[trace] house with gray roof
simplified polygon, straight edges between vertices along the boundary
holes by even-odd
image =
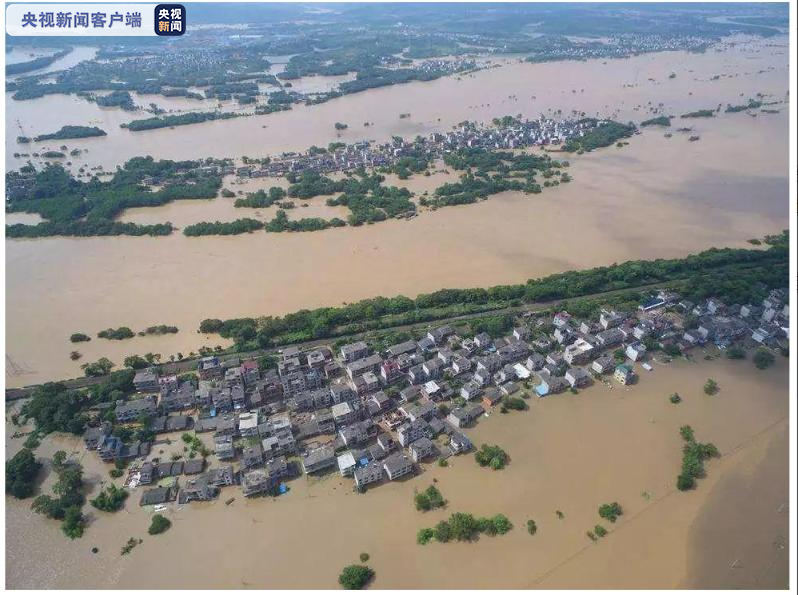
[[[134,376],[133,383],[137,392],[160,392],[159,378],[157,373],[152,369],[138,370]]]
[[[388,479],[392,481],[409,474],[413,472],[413,464],[410,458],[402,452],[398,452],[391,455],[382,462],[385,473]]]
[[[329,445],[325,445],[314,449],[308,452],[302,459],[302,465],[304,473],[309,474],[316,473],[332,467],[336,464],[337,460],[335,456],[333,447]]]
[[[121,423],[128,423],[136,421],[142,416],[154,416],[157,410],[155,396],[149,396],[143,398],[130,401],[118,400],[116,404],[115,413],[117,421]]]
[[[163,487],[158,487],[146,490],[142,494],[140,501],[140,506],[164,504],[171,501],[175,500],[176,496],[176,488],[173,486],[167,486]]]
[[[218,497],[219,491],[218,487],[209,483],[209,479],[207,475],[201,475],[190,478],[185,481],[185,485],[180,489],[178,499],[178,504],[185,504],[194,501],[209,501]]]
[[[242,474],[241,485],[242,491],[246,497],[250,497],[268,492],[276,487],[276,483],[267,473],[264,469],[253,469]]]
[[[418,462],[434,455],[437,454],[437,449],[432,441],[428,438],[422,437],[410,444],[409,449],[414,462]]]
[[[236,483],[236,475],[234,472],[232,465],[229,465],[209,470],[207,474],[208,478],[210,484],[219,487],[223,487],[233,485]]]
[[[244,448],[241,457],[241,469],[245,470],[256,467],[262,466],[264,461],[263,456],[263,450],[261,444],[256,444]]]

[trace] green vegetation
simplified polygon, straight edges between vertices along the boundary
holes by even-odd
[[[417,535],[417,542],[423,545],[427,543],[434,537],[437,542],[444,543],[451,541],[473,541],[481,534],[492,536],[505,534],[514,527],[505,515],[499,514],[489,518],[475,518],[472,514],[458,512],[451,515],[448,520],[441,521],[432,529],[421,529]]]
[[[681,403],[682,399],[678,393],[673,393],[670,397],[669,399],[672,404],[676,404]]]
[[[492,470],[499,470],[504,468],[509,462],[509,455],[502,449],[496,445],[490,446],[484,443],[475,454],[475,457],[478,464],[483,467],[489,466]]]
[[[86,526],[86,520],[78,506],[71,506],[65,510],[64,517],[62,523],[62,530],[66,536],[73,540],[82,537]]]
[[[119,107],[126,111],[132,111],[136,109],[135,103],[131,95],[128,91],[122,91],[116,90],[104,96],[98,96],[94,98],[98,106],[107,107]]]
[[[670,117],[666,116],[658,116],[641,122],[640,126],[643,127],[654,126],[658,126],[667,127],[671,126],[671,121]]]
[[[91,338],[87,335],[83,333],[73,333],[70,337],[70,341],[74,343],[81,342],[86,342],[91,341]]]
[[[157,514],[152,517],[152,520],[147,532],[151,535],[161,534],[168,530],[172,525],[171,521],[162,515]]]
[[[446,502],[439,490],[434,486],[431,485],[424,491],[415,494],[415,505],[417,510],[422,511],[428,511],[445,506]]]
[[[559,510],[558,509],[555,513],[557,517],[559,520],[563,520],[565,516],[563,512]]]
[[[368,561],[370,559],[370,555],[367,553],[361,553],[359,556],[360,561],[364,563]]]
[[[44,435],[54,432],[63,432],[79,435],[83,433],[88,418],[87,413],[90,408],[101,403],[113,403],[134,392],[133,379],[135,373],[131,369],[112,373],[108,379],[85,390],[71,390],[61,383],[47,383],[34,389],[30,399],[26,401],[21,410],[21,414],[25,419],[34,419],[37,432]],[[113,408],[109,409],[113,416]]]
[[[754,354],[753,359],[755,365],[758,369],[763,370],[771,366],[775,362],[775,358],[773,354],[768,350],[763,347],[758,348]]]
[[[120,327],[115,329],[111,328],[98,332],[97,337],[112,340],[122,340],[135,337],[135,333],[128,327]]]
[[[6,463],[6,468],[5,483],[6,493],[11,495],[18,499],[24,499],[33,495],[36,478],[42,465],[36,461],[35,456],[31,450],[27,448],[23,448],[10,459]]]
[[[104,136],[108,135],[105,131],[97,127],[78,126],[72,125],[66,125],[56,132],[37,136],[33,139],[37,142],[52,140],[75,139]]]
[[[567,152],[575,152],[580,151],[589,152],[595,149],[614,145],[619,139],[631,137],[637,129],[633,124],[623,124],[618,122],[610,121],[598,125],[586,132],[583,136],[567,140],[563,145],[563,150]],[[586,119],[582,121],[589,121],[596,122],[596,119]]]
[[[599,308],[603,302],[581,304],[577,297],[605,291],[615,291],[647,284],[665,283],[695,302],[712,295],[728,302],[745,303],[761,300],[770,289],[788,285],[788,251],[786,244],[778,243],[767,249],[713,249],[681,259],[648,261],[632,261],[611,266],[557,274],[520,284],[468,289],[445,289],[411,299],[403,296],[372,298],[343,306],[300,311],[280,317],[243,318],[225,320],[209,319],[200,324],[201,333],[219,333],[222,337],[234,339],[239,350],[246,350],[315,339],[343,336],[401,325],[421,323],[463,314],[486,312],[514,305],[569,299],[569,311],[584,305]]]
[[[286,191],[279,187],[272,187],[267,191],[263,190],[259,190],[253,193],[247,193],[246,198],[240,199],[236,199],[234,206],[237,208],[247,207],[248,208],[267,208],[280,201],[286,197]]]
[[[729,113],[733,113],[745,111],[749,109],[754,109],[762,107],[763,103],[754,99],[750,99],[746,104],[736,105],[727,104],[725,112]]]
[[[103,357],[95,362],[86,363],[81,365],[81,367],[84,371],[85,376],[90,377],[96,377],[108,375],[115,364],[107,358]]]
[[[366,565],[351,565],[344,568],[340,575],[338,580],[340,585],[345,589],[352,590],[359,590],[364,588],[374,576],[374,571]]]
[[[149,363],[142,357],[138,355],[132,355],[124,358],[123,363],[124,367],[136,370],[143,369],[148,367]]]
[[[128,493],[125,489],[116,487],[114,484],[110,484],[98,494],[98,496],[90,501],[91,505],[99,510],[107,512],[115,512],[122,509],[125,501],[128,497]]]
[[[712,395],[716,394],[719,390],[719,386],[714,379],[709,378],[706,382],[703,388],[705,394]]]
[[[686,113],[681,115],[681,118],[701,118],[714,117],[715,113],[714,110],[708,109],[703,109],[695,111]]]
[[[157,325],[148,327],[142,331],[139,331],[138,335],[140,336],[153,335],[177,334],[179,331],[178,327],[175,326],[165,325]]]
[[[83,482],[82,467],[78,464],[66,464],[66,453],[58,450],[53,457],[53,470],[57,475],[58,479],[53,486],[55,497],[43,494],[33,500],[31,507],[34,511],[50,518],[62,521],[62,530],[71,540],[82,536],[86,524],[81,509],[85,501],[85,497],[82,492],[83,488]]]
[[[69,54],[73,48],[66,48],[51,55],[39,57],[28,61],[9,64],[6,65],[6,76],[13,75],[22,74],[46,68],[58,60]]]
[[[465,172],[457,183],[446,183],[435,189],[432,198],[421,198],[420,204],[434,208],[473,203],[485,199],[491,195],[510,190],[521,191],[532,195],[541,192],[541,187],[535,176],[540,173],[546,179],[543,186],[559,185],[558,175],[562,179],[561,169],[568,165],[551,159],[548,155],[530,155],[523,152],[517,154],[506,151],[490,151],[480,148],[470,148],[449,153],[444,156],[444,163],[452,169]],[[564,181],[571,180],[569,175]]]
[[[746,355],[745,350],[741,347],[737,345],[733,345],[728,348],[726,352],[726,357],[729,359],[739,360],[740,359],[745,359]]]
[[[692,489],[695,485],[697,478],[705,477],[704,461],[710,458],[719,456],[719,452],[713,444],[709,443],[702,444],[696,441],[693,430],[690,426],[686,425],[680,428],[680,434],[686,443],[683,449],[682,469],[680,474],[677,478],[677,488],[682,491]]]
[[[126,555],[130,553],[136,546],[142,543],[143,540],[130,537],[125,545],[121,549],[121,555]]]
[[[30,165],[6,174],[8,211],[35,213],[48,220],[35,225],[11,225],[6,227],[7,237],[43,237],[57,235],[80,236],[129,235],[168,235],[172,230],[171,224],[140,225],[113,220],[126,209],[136,207],[159,206],[175,200],[188,199],[210,199],[215,197],[221,185],[221,177],[199,170],[203,166],[212,166],[222,163],[214,160],[177,162],[169,160],[155,161],[150,157],[137,157],[128,161],[106,182],[101,182],[96,176],[85,182],[76,179],[60,165],[48,165],[38,171]],[[158,184],[161,188],[153,192],[148,183]]]
[[[516,397],[508,396],[503,399],[502,404],[502,410],[504,411],[515,410],[519,411],[528,410],[529,408],[528,404],[520,397]]]
[[[383,177],[375,174],[370,176],[364,174],[359,178],[349,178],[342,194],[336,198],[331,198],[326,201],[329,206],[347,206],[351,213],[348,218],[349,224],[354,226],[381,221],[415,211],[415,204],[410,200],[411,194],[406,188],[388,187],[382,186]],[[288,189],[290,196],[293,187]]]
[[[156,116],[150,118],[135,120],[119,125],[133,132],[137,132],[169,127],[174,127],[201,123],[209,121],[231,119],[248,115],[236,112],[189,112],[184,114]]]
[[[334,128],[339,131],[344,130],[348,128],[348,125],[344,123],[337,122],[334,124]]]
[[[530,519],[531,520],[528,520],[526,524],[528,533],[531,535],[535,535],[537,531],[537,526],[535,521]]]
[[[419,545],[425,545],[433,539],[435,535],[435,530],[431,528],[423,528],[418,531],[416,540]]]
[[[33,225],[15,224],[6,226],[6,235],[10,238],[36,238],[58,236],[79,237],[117,236],[121,235],[132,236],[160,236],[169,235],[173,229],[170,223],[163,224],[143,225],[110,221],[77,221],[73,222],[44,222]]]
[[[184,235],[191,237],[210,235],[237,235],[251,232],[261,230],[266,226],[263,222],[250,218],[241,218],[231,222],[202,222],[186,226],[183,231]]]
[[[608,532],[604,527],[600,525],[596,525],[594,528],[594,532],[597,537],[601,538],[607,535],[609,533]]]
[[[329,220],[318,218],[303,218],[295,220],[289,220],[285,210],[279,209],[274,218],[265,225],[266,231],[274,233],[288,232],[318,231],[334,227],[342,227],[347,224],[340,219],[336,218]]]
[[[606,503],[601,505],[598,510],[599,516],[603,518],[608,520],[613,523],[617,520],[617,518],[623,514],[622,507],[616,502],[608,504]]]

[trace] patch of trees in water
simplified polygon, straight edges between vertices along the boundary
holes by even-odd
[[[56,132],[47,134],[40,135],[34,138],[35,142],[40,142],[50,140],[76,139],[92,137],[107,136],[106,132],[98,127],[94,127],[71,125],[65,125]]]
[[[671,126],[671,121],[670,117],[666,116],[659,116],[641,122],[640,127],[656,126],[660,126],[667,127]]]
[[[596,149],[613,145],[623,138],[627,138],[633,135],[637,128],[632,124],[625,124],[613,121],[609,121],[596,125],[582,136],[568,139],[563,145],[563,150],[567,152],[589,152]],[[588,118],[583,120],[583,122],[589,121],[596,122],[596,119]]]
[[[60,165],[48,165],[38,171],[30,165],[6,174],[8,193],[8,212],[36,213],[48,220],[35,225],[16,224],[5,227],[8,237],[142,235],[168,235],[173,229],[170,223],[147,225],[120,222],[113,220],[126,209],[136,207],[159,206],[175,200],[188,199],[210,199],[216,196],[221,186],[221,176],[204,172],[200,168],[205,165],[217,165],[224,162],[211,159],[194,161],[155,160],[151,157],[137,157],[128,161],[105,183],[94,177],[86,182],[76,179]],[[161,187],[154,191],[145,184],[145,180],[160,183]]]

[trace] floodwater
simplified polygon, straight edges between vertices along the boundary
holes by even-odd
[[[79,46],[75,48],[69,53],[63,57],[56,60],[51,64],[43,68],[34,71],[8,76],[7,80],[14,80],[17,78],[45,74],[67,69],[71,68],[84,61],[93,60],[96,56],[98,49],[94,47]],[[25,62],[40,57],[54,55],[58,50],[44,50],[36,48],[23,48],[19,47],[6,54],[7,64],[21,62]]]
[[[745,240],[780,231],[788,226],[788,105],[781,103],[776,114],[722,114],[707,120],[675,120],[671,139],[660,129],[647,128],[622,148],[611,147],[588,154],[567,156],[574,181],[533,196],[506,192],[479,204],[423,211],[413,220],[297,234],[252,233],[244,236],[187,238],[178,232],[167,238],[59,238],[6,241],[7,381],[10,387],[81,375],[79,364],[106,356],[119,365],[126,355],[154,352],[166,357],[225,342],[195,333],[201,319],[278,314],[381,295],[413,295],[442,288],[514,283],[556,272],[643,258],[677,257],[715,246],[748,246]],[[294,112],[138,134],[133,142],[109,130],[109,137],[73,143],[89,149],[80,162],[111,167],[137,153],[181,159],[211,155],[255,156],[337,140],[332,122],[374,121],[368,129],[352,126],[341,134],[344,141],[445,130],[464,119],[482,119],[517,112],[529,117],[558,108],[605,114],[617,109],[619,119],[651,117],[645,105],[663,103],[671,114],[743,101],[761,91],[776,101],[785,100],[787,59],[783,40],[740,44],[707,54],[665,53],[621,60],[543,64],[510,63],[465,77],[372,90]],[[275,209],[235,209],[231,198],[206,201],[179,201],[162,207],[128,210],[119,219],[141,223],[172,222],[179,227],[200,221],[227,221],[246,216],[270,220]],[[68,335],[124,325],[137,331],[157,323],[179,326],[177,335],[70,344]],[[391,175],[388,181],[422,194],[455,177],[453,171],[401,180]],[[288,212],[290,217],[346,217],[346,209],[326,206],[319,196]],[[274,181],[262,179],[236,184],[231,178],[224,185],[238,194],[270,185]],[[73,108],[76,98],[49,96],[50,111]],[[126,118],[120,110],[102,110],[84,102],[84,108],[103,117]],[[37,112],[29,103],[10,102],[9,113],[28,108],[25,123]],[[691,125],[701,141],[691,142],[675,128]],[[53,113],[43,129],[58,129]],[[78,362],[68,358],[74,348],[84,355]]]
[[[184,159],[207,157],[265,156],[288,151],[303,151],[312,145],[325,146],[334,141],[353,142],[366,139],[385,140],[396,134],[407,138],[436,131],[445,131],[463,120],[480,121],[520,113],[528,118],[562,109],[563,115],[575,110],[591,115],[615,115],[622,120],[645,120],[643,108],[650,102],[654,107],[661,103],[673,114],[738,102],[758,92],[772,93],[783,99],[788,87],[788,50],[786,38],[780,37],[765,41],[740,39],[722,52],[710,51],[704,54],[668,52],[617,60],[532,64],[506,59],[503,66],[465,75],[370,90],[309,107],[297,106],[286,112],[136,133],[120,128],[114,116],[109,116],[102,151],[88,154],[86,163],[111,168],[131,157],[146,154],[159,158]],[[43,99],[25,102],[7,101],[7,120],[14,121],[19,110],[48,111]],[[15,145],[15,133],[7,146],[7,168],[19,167],[26,161],[12,156],[31,147]],[[72,124],[81,124],[82,114],[61,109],[60,114]],[[95,147],[83,139],[70,141],[70,148]],[[94,105],[94,118],[103,118],[107,113]],[[348,123],[348,130],[335,131],[335,122]],[[296,84],[312,85],[313,76]],[[35,129],[34,134],[52,131]],[[398,117],[409,112],[410,118]]]
[[[87,509],[92,518],[84,538],[70,543],[55,523],[32,514],[27,503],[7,498],[6,586],[10,588],[335,588],[338,572],[365,551],[375,572],[374,588],[673,588],[683,586],[787,586],[788,478],[788,361],[780,357],[773,368],[758,372],[750,361],[704,360],[698,351],[696,361],[657,365],[632,387],[598,384],[578,393],[529,400],[529,411],[490,415],[468,432],[475,443],[500,444],[511,456],[510,466],[497,472],[478,467],[471,454],[454,458],[446,469],[426,464],[420,476],[374,487],[361,496],[351,490],[351,481],[332,475],[320,480],[292,479],[288,493],[276,499],[245,500],[235,488],[224,490],[219,501],[169,510],[173,529],[156,538],[146,535],[149,514],[137,506],[140,490],[132,493],[124,511],[110,515]],[[483,516],[504,513],[516,527],[507,535],[463,543],[416,545],[415,534],[457,511]],[[707,475],[691,493],[675,490],[682,444],[678,428],[690,424],[700,441],[715,443],[722,456],[707,463]],[[79,439],[48,438],[36,454],[47,458],[58,448],[76,451],[95,490],[100,479],[107,479],[107,469],[84,451]],[[449,503],[445,510],[423,513],[413,510],[413,493],[435,482]],[[600,503],[618,501],[625,512],[615,525],[601,520],[596,512]],[[611,533],[594,545],[584,534],[601,522]],[[145,540],[130,555],[120,556],[118,551],[130,536]],[[721,386],[717,396],[703,395],[702,386],[710,375]],[[8,439],[14,428],[7,424],[7,449],[13,453],[24,439]],[[538,533],[531,537],[524,526],[529,518],[537,521]],[[683,403],[673,406],[667,397],[677,391]],[[235,503],[225,507],[224,499],[236,495]]]

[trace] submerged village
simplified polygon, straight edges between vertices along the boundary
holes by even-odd
[[[83,436],[86,448],[123,474],[125,487],[140,490],[139,504],[157,512],[192,502],[222,499],[229,505],[237,496],[284,495],[295,477],[336,474],[351,478],[353,490],[362,491],[417,473],[420,464],[439,462],[474,449],[467,431],[484,416],[526,408],[525,398],[548,398],[567,391],[576,392],[597,382],[631,385],[656,364],[708,344],[723,350],[742,347],[781,348],[790,329],[786,290],[775,289],[759,304],[725,304],[713,298],[695,304],[670,291],[658,291],[629,313],[603,308],[597,320],[580,320],[566,312],[524,312],[510,335],[493,337],[484,332],[464,337],[449,325],[430,328],[425,335],[378,350],[362,340],[337,347],[318,346],[305,350],[287,346],[269,361],[208,356],[198,361],[196,375],[159,375],[155,368],[139,370],[133,379],[137,394],[108,405],[112,410],[96,411]],[[117,433],[146,424],[155,437],[152,442],[122,440]],[[161,446],[177,441],[184,453],[161,457]],[[116,424],[107,421],[111,411]]]

